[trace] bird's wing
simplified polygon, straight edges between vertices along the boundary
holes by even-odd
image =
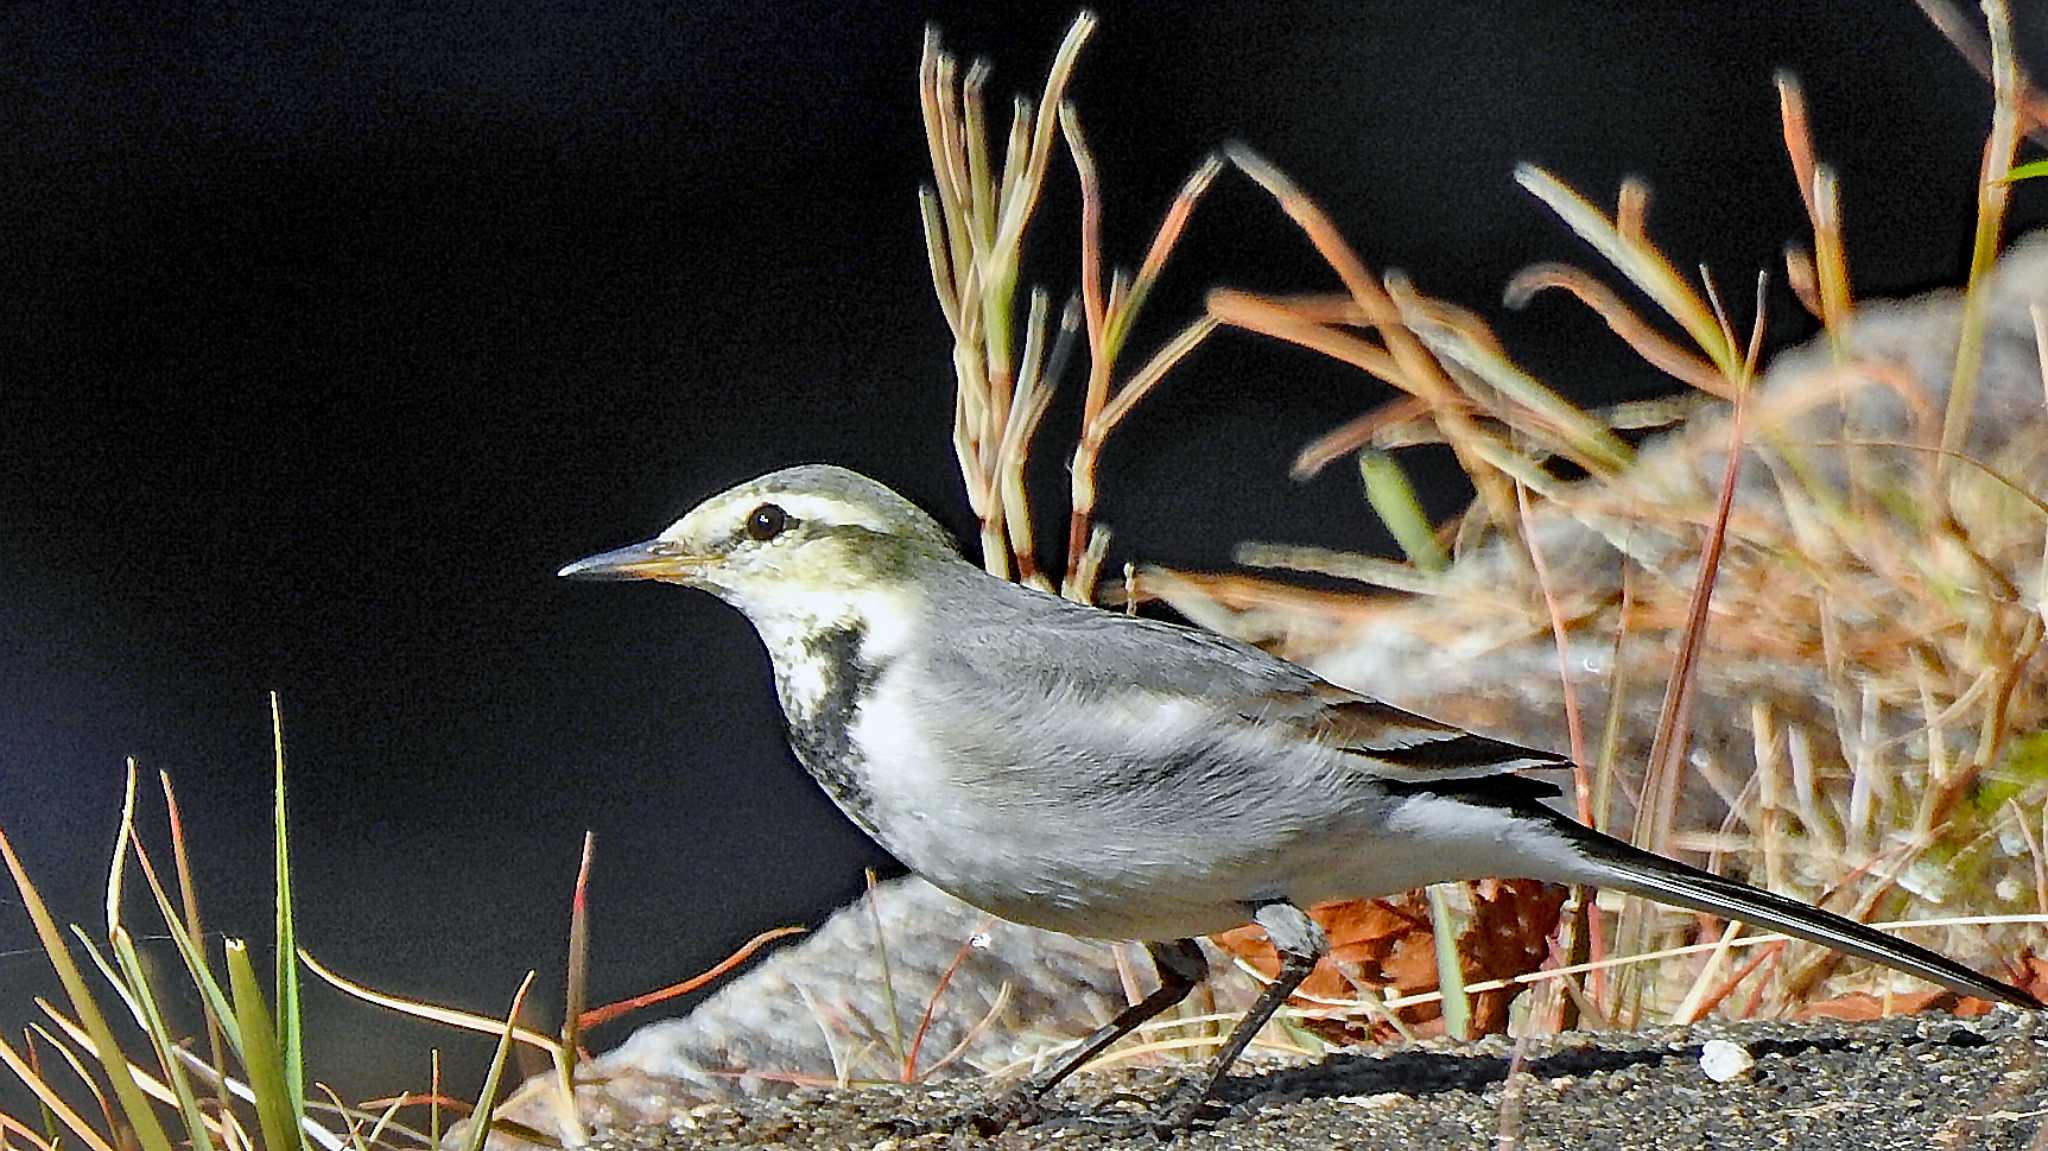
[[[1395,781],[1419,784],[1456,779],[1474,779],[1529,768],[1567,766],[1568,757],[1507,743],[1404,710],[1391,704],[1317,680],[1303,694],[1308,705],[1297,712],[1294,721],[1321,743],[1369,760],[1371,771]]]
[[[1243,643],[1204,630],[1081,606],[990,578],[975,599],[978,611],[946,620],[948,641],[935,655],[956,667],[947,677],[968,675],[987,683],[1035,683],[1075,705],[1117,700],[1130,694],[1197,699],[1248,724],[1343,752],[1360,775],[1396,791],[1456,795],[1484,801],[1517,803],[1554,797],[1558,789],[1544,781],[1513,774],[1521,770],[1569,765],[1565,757],[1487,738],[1328,683],[1301,667]]]
[[[1559,799],[1563,792],[1556,779],[1520,774],[1531,769],[1557,769],[1571,765],[1567,757],[1485,737],[1317,679],[1283,698],[1267,697],[1245,713],[1246,720],[1292,726],[1302,739],[1344,753],[1346,765],[1384,791],[1397,795],[1436,796],[1516,809]]]

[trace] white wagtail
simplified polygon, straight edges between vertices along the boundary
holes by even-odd
[[[653,539],[568,564],[562,577],[659,580],[709,591],[746,614],[767,646],[794,754],[851,819],[912,870],[960,899],[1011,921],[1083,936],[1143,940],[1156,964],[1161,987],[1088,1037],[1063,1062],[1013,1096],[1005,1121],[1034,1113],[1040,1096],[1129,1031],[1184,998],[1207,971],[1196,937],[1257,921],[1283,957],[1282,967],[1202,1074],[1182,1082],[1144,1122],[1159,1131],[1188,1124],[1232,1062],[1327,949],[1321,929],[1300,909],[1328,899],[1378,897],[1444,881],[1513,876],[1609,888],[1787,933],[1976,996],[2037,1009],[2029,993],[1846,918],[1636,849],[1560,814],[1562,787],[1528,770],[1569,767],[1566,757],[1498,742],[1346,690],[1261,650],[1200,630],[1086,607],[984,573],[935,520],[884,485],[842,468],[812,464],[774,472],[708,499]]]

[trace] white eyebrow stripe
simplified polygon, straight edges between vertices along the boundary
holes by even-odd
[[[872,509],[833,497],[801,492],[735,492],[716,502],[700,507],[662,532],[658,538],[671,542],[693,539],[722,538],[727,530],[738,530],[745,516],[762,503],[775,503],[795,519],[839,525],[852,525],[887,535],[891,526]],[[702,525],[730,525],[706,530]]]
[[[831,524],[857,526],[881,533],[888,532],[890,525],[872,509],[830,497],[814,494],[789,492],[773,497],[763,497],[761,502],[775,502],[794,518]]]

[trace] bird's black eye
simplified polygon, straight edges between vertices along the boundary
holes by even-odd
[[[788,517],[783,508],[773,503],[768,503],[759,506],[751,512],[746,522],[746,531],[749,537],[756,541],[765,542],[779,535],[787,527]]]

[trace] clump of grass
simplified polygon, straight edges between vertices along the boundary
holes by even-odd
[[[106,885],[104,936],[98,939],[74,924],[69,933],[114,998],[104,1003],[5,835],[0,833],[0,853],[69,1003],[69,1012],[41,998],[35,1002],[50,1025],[30,1024],[25,1053],[0,1040],[0,1057],[40,1101],[40,1123],[0,1115],[0,1143],[10,1136],[45,1151],[71,1144],[106,1151],[118,1147],[165,1151],[178,1144],[200,1151],[238,1151],[249,1148],[337,1151],[428,1146],[436,1136],[440,1100],[422,1095],[401,1095],[379,1110],[346,1105],[306,1074],[286,817],[285,762],[281,714],[273,694],[275,927],[271,944],[276,961],[268,979],[260,975],[244,940],[225,938],[218,961],[209,956],[181,818],[169,778],[159,776],[169,826],[173,869],[167,881],[136,832],[137,766],[129,760],[120,824]],[[132,858],[191,983],[182,993],[153,982],[124,920],[124,895]],[[179,995],[198,998],[207,1036],[204,1056],[170,1029],[171,1008]],[[426,1131],[398,1119],[407,1106],[425,1106],[431,1113]],[[67,1090],[43,1052],[55,1053],[74,1081]],[[96,1117],[70,1105],[79,1090],[95,1102]]]
[[[260,977],[246,941],[225,938],[218,960],[209,957],[181,814],[168,776],[160,776],[173,860],[169,878],[159,871],[136,828],[136,764],[130,759],[117,838],[105,888],[106,933],[100,941],[75,925],[69,933],[113,995],[113,1010],[104,1003],[3,832],[0,853],[71,1009],[36,1000],[49,1025],[31,1023],[21,1050],[0,1038],[0,1058],[40,1103],[37,1122],[0,1112],[0,1150],[17,1141],[43,1151],[79,1144],[96,1151],[172,1151],[177,1145],[196,1151],[422,1151],[443,1146],[444,1112],[492,1119],[470,1123],[454,1146],[479,1151],[494,1130],[540,1146],[582,1145],[590,1136],[580,1116],[576,1090],[599,1082],[579,1073],[584,1033],[641,1008],[698,990],[733,970],[766,944],[802,930],[788,927],[762,932],[709,971],[656,991],[592,1008],[586,1001],[589,942],[587,890],[595,843],[586,835],[572,902],[565,1019],[558,1035],[549,1036],[519,1022],[536,974],[528,971],[501,1018],[381,993],[334,973],[299,945],[292,892],[282,716],[273,693],[275,916],[270,979]],[[474,1104],[451,1098],[442,1091],[439,1052],[432,1052],[429,1088],[354,1106],[306,1074],[300,966],[355,997],[406,1015],[489,1036],[497,1046]],[[122,913],[131,862],[142,877],[190,985],[173,988],[152,980]],[[501,1090],[509,1056],[519,1044],[543,1053],[553,1072],[534,1087],[508,1095]],[[556,1128],[544,1133],[496,1114],[538,1091]],[[196,997],[205,1038],[205,1055],[172,1030],[173,1004]],[[407,1122],[400,1114],[420,1111],[424,1122]]]
[[[1200,199],[1221,169],[1220,160],[1207,156],[1197,165],[1166,213],[1135,273],[1119,268],[1103,280],[1100,183],[1078,112],[1064,96],[1079,56],[1097,23],[1086,11],[1074,21],[1058,50],[1037,108],[1020,96],[1014,103],[1001,166],[997,168],[983,101],[990,65],[977,60],[963,74],[934,29],[927,32],[919,83],[935,182],[920,193],[929,262],[938,302],[953,335],[956,390],[954,444],[971,505],[980,521],[984,562],[990,571],[1084,602],[1092,601],[1109,538],[1095,519],[1097,465],[1103,446],[1118,425],[1218,324],[1212,316],[1195,316],[1134,372],[1120,373],[1119,364],[1140,313]],[[1078,328],[1084,328],[1089,361],[1081,425],[1071,463],[1070,507],[1061,576],[1056,583],[1041,571],[1024,466]],[[1049,294],[1035,288],[1023,317],[1014,306],[1025,236],[1051,162],[1056,128],[1076,172],[1082,203],[1080,291],[1052,332]]]

